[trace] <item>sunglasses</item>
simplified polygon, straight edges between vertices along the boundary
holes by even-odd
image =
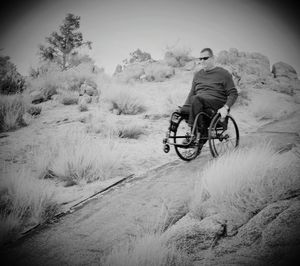
[[[205,61],[209,59],[211,57],[200,57],[199,59],[200,61],[204,60]]]

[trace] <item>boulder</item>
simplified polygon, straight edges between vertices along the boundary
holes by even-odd
[[[222,236],[225,232],[225,227],[226,221],[219,215],[215,215],[205,218],[200,221],[188,214],[180,220],[168,230],[164,233],[163,237],[166,242],[174,244],[180,250],[182,250],[190,254],[196,259],[203,259],[207,250],[209,250],[215,244],[217,239]]]
[[[290,65],[286,63],[282,62],[278,62],[274,64],[273,64],[272,68],[272,72],[275,78],[279,78],[284,77],[294,80],[292,79],[298,79],[297,73],[295,69]]]
[[[85,94],[79,97],[78,104],[88,104],[92,102],[92,97],[85,93]]]
[[[283,211],[270,223],[268,225],[262,233],[262,245],[270,247],[280,246],[282,247],[287,246],[291,246],[296,245],[300,243],[300,211],[299,213],[300,207],[300,203],[299,199],[294,201],[289,201],[290,206]]]
[[[99,94],[99,93],[96,87],[92,86],[89,84],[85,82],[81,85],[80,90],[80,94],[81,96],[85,94],[86,94],[90,96],[98,96]]]
[[[238,229],[238,233],[230,237],[226,234],[219,240],[217,245],[209,251],[211,256],[205,258],[207,265],[227,265],[227,263],[231,265],[291,265],[287,262],[296,254],[295,249],[299,248],[300,238],[300,224],[300,203],[299,198],[294,198],[290,200],[283,200],[272,203],[267,206],[241,227]],[[200,256],[199,265],[203,265],[203,261]]]

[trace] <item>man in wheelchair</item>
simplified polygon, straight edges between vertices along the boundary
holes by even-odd
[[[214,112],[221,114],[221,121],[224,121],[231,107],[236,101],[238,94],[233,81],[231,74],[225,69],[215,65],[215,58],[212,49],[208,48],[205,48],[201,51],[199,59],[202,67],[200,71],[196,72],[193,79],[191,88],[184,105],[179,111],[183,115],[188,116],[188,124],[192,129],[196,115],[201,112],[209,113]],[[207,137],[208,119],[200,114],[197,125],[202,139],[202,147],[207,140],[206,135]]]

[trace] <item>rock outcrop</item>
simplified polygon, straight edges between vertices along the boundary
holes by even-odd
[[[297,73],[294,68],[290,65],[286,63],[282,62],[278,62],[274,64],[273,64],[272,68],[272,72],[275,78],[278,78],[285,77],[289,79],[298,79]]]
[[[278,62],[272,65],[272,71],[269,59],[266,56],[256,52],[252,53],[241,52],[234,48],[233,48],[228,51],[221,51],[218,55],[216,60],[219,65],[225,68],[233,74],[234,80],[238,88],[239,92],[243,93],[250,88],[257,88],[255,89],[265,88],[287,94],[293,95],[295,90],[300,90],[300,82],[294,68],[286,63],[282,62]]]
[[[270,204],[264,208],[238,229],[234,235],[227,234],[227,227],[226,220],[219,214],[213,214],[200,220],[189,213],[166,231],[163,236],[167,243],[174,243],[177,248],[183,251],[191,256],[192,260],[197,262],[193,265],[286,265],[295,258],[300,249],[300,190],[295,193],[293,193],[285,199]]]

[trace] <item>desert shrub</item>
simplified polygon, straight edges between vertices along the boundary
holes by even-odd
[[[112,114],[111,115],[107,114],[100,113],[89,118],[87,123],[86,130],[87,133],[101,134],[104,138],[119,138],[134,139],[138,139],[141,135],[145,134],[145,125],[142,123],[135,122],[121,121]]]
[[[25,85],[25,81],[24,77],[17,72],[17,68],[14,64],[10,62],[10,58],[7,56],[0,56],[0,93],[3,94],[13,94],[22,92],[26,87]]]
[[[144,112],[146,109],[142,96],[138,94],[134,90],[130,89],[120,88],[115,88],[115,89],[111,91],[109,95],[107,96],[110,103],[111,103],[111,107],[110,109],[117,114],[134,115]]]
[[[79,98],[79,94],[71,91],[61,91],[60,98],[59,98],[60,100],[59,101],[64,105],[73,105],[78,103]]]
[[[169,66],[174,67],[181,67],[185,66],[186,63],[192,60],[192,58],[190,55],[191,50],[183,47],[167,47],[166,50],[164,57],[164,59]]]
[[[138,49],[131,53],[130,52],[130,57],[129,59],[125,59],[124,62],[126,64],[131,64],[139,62],[144,62],[152,59],[150,53],[144,52],[139,49]]]
[[[105,180],[116,176],[122,165],[122,147],[112,139],[105,139],[102,141],[96,141],[91,137],[80,132],[71,132],[62,138],[57,138],[54,140],[50,140],[46,151],[37,150],[35,153],[34,160],[39,171],[44,173],[44,177],[50,172],[63,181],[73,182],[75,184],[93,182],[97,180]]]
[[[143,126],[142,126],[138,124],[129,123],[131,124],[119,125],[117,126],[115,130],[115,134],[119,137],[121,138],[138,139],[144,132]]]
[[[234,228],[240,226],[249,220],[253,216],[269,204],[284,198],[290,191],[299,190],[300,187],[298,158],[292,152],[281,154],[275,152],[270,143],[266,142],[254,147],[237,150],[209,163],[202,173],[195,187],[194,195],[191,204],[191,209],[194,214],[201,219],[206,216],[206,211],[210,208],[214,208],[228,220],[228,225]]]
[[[27,98],[20,94],[15,94],[17,95],[3,95],[0,99],[0,131],[5,131],[19,128],[21,126],[25,125],[23,119],[23,115],[24,115],[29,104]]]
[[[151,81],[163,81],[168,78],[172,77],[175,73],[175,70],[171,67],[165,64],[157,62],[153,63],[151,63],[147,65],[146,65],[144,70],[145,72],[145,76],[146,80]]]
[[[12,171],[6,174],[2,173],[1,183],[0,206],[0,243],[12,240],[19,235],[20,232],[29,225],[40,223],[52,217],[58,209],[57,205],[53,200],[53,193],[54,191],[50,184],[44,180],[39,180],[33,176],[33,174],[26,169],[22,169],[16,172]]]

